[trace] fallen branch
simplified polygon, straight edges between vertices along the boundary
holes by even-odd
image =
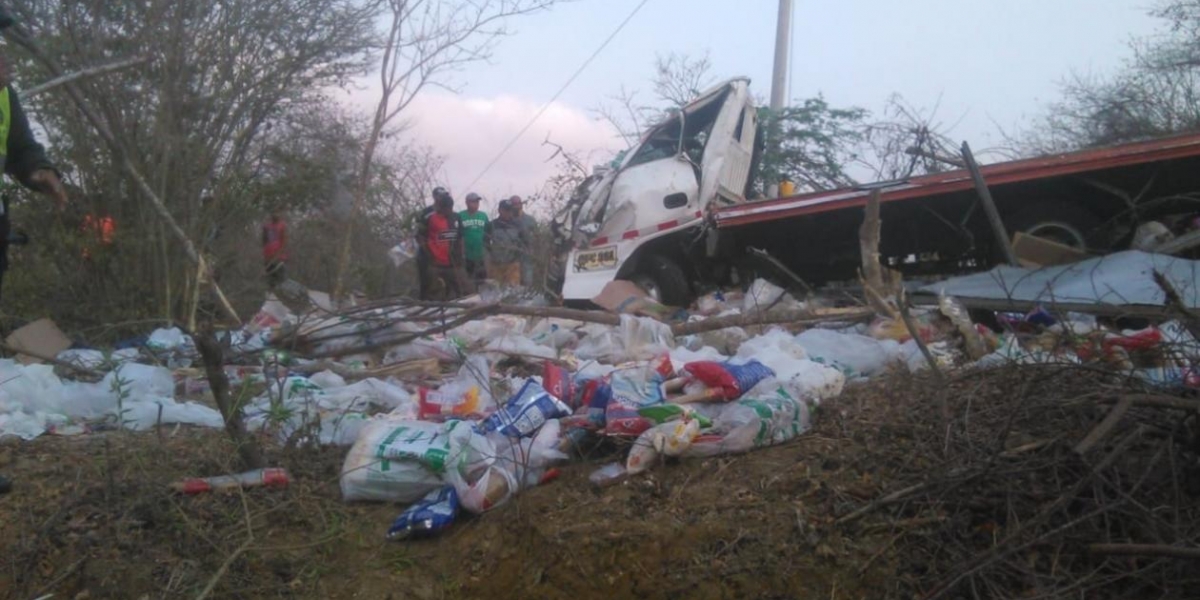
[[[1149,394],[1129,394],[1121,398],[1129,398],[1134,405],[1141,406],[1178,409],[1196,412],[1200,412],[1200,400],[1161,395]],[[1112,399],[1104,399],[1103,401],[1115,401]]]
[[[841,525],[850,523],[883,506],[900,500],[940,482],[922,482],[924,483],[915,484],[889,494],[875,500],[844,516],[837,519],[834,524]]]
[[[868,320],[874,317],[874,311],[859,307],[850,308],[834,308],[761,314],[735,315],[707,319],[700,321],[671,325],[672,333],[677,336],[691,335],[729,328],[776,324],[811,325],[831,322]]]
[[[904,289],[900,289],[900,304],[899,315],[909,334],[926,360],[937,381],[944,381],[945,378],[938,365],[936,359],[921,337],[918,329],[913,321],[910,311],[911,306],[907,300]]]
[[[1140,544],[1097,543],[1088,545],[1088,553],[1107,556],[1133,556],[1156,557],[1165,557],[1200,560],[1200,548],[1188,548],[1164,545]]]
[[[1114,508],[1126,500],[1121,500],[1083,516],[1047,533],[1041,534],[1023,543],[1014,545],[1016,541],[1027,533],[1042,525],[1055,513],[1076,499],[1082,490],[1086,488],[1100,472],[1108,469],[1117,458],[1121,456],[1139,439],[1145,430],[1144,426],[1140,426],[1120,441],[1113,450],[1097,463],[1067,491],[1026,521],[1018,528],[998,543],[992,550],[976,556],[967,566],[952,577],[945,580],[924,596],[924,600],[935,600],[945,595],[959,582],[1015,552],[1019,551],[1055,534],[1060,533],[1089,519],[1104,513]]]
[[[1160,272],[1156,270],[1152,274],[1156,283],[1164,293],[1166,300],[1166,306],[1179,314],[1182,318],[1185,328],[1195,337],[1200,337],[1200,315],[1198,315],[1185,304],[1181,296],[1170,281]]]
[[[1126,395],[1121,398],[1105,417],[1073,450],[1078,454],[1083,455],[1090,451],[1093,447],[1108,435],[1132,406],[1133,400],[1131,396]]]
[[[542,318],[553,318],[613,326],[621,324],[621,317],[613,313],[553,307],[541,307],[492,304],[476,306],[447,315],[445,323],[416,332],[397,333],[384,339],[376,339],[371,343],[307,355],[312,359],[326,358],[372,351],[403,344],[419,338],[443,333],[471,321],[501,314]],[[766,314],[760,313],[711,318],[701,321],[674,324],[669,327],[674,336],[686,336],[729,328],[776,324],[811,325],[823,323],[867,320],[874,316],[873,311],[863,308],[829,308]],[[317,344],[335,339],[357,335],[344,333],[323,337],[302,335],[305,344]],[[290,332],[272,341],[272,345],[285,344],[294,333]],[[451,303],[444,306],[455,309],[463,305]],[[437,305],[422,302],[422,307],[433,308]],[[387,329],[383,321],[376,330]]]

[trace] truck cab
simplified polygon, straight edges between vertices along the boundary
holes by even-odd
[[[749,93],[749,79],[735,78],[715,86],[646,132],[637,145],[624,154],[613,168],[601,169],[582,183],[564,209],[556,217],[553,225],[563,266],[563,300],[570,303],[586,302],[598,295],[607,283],[617,279],[631,280],[666,304],[686,304],[690,298],[692,277],[688,270],[688,246],[699,242],[706,215],[717,208],[744,202],[748,191],[758,136],[758,112]]]

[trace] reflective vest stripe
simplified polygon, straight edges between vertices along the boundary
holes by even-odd
[[[12,121],[10,94],[9,88],[5,87],[0,93],[0,157],[5,157],[7,154],[7,144]]]

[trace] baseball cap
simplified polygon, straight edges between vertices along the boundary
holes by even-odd
[[[432,193],[433,199],[438,200],[444,198],[451,199],[449,192],[443,187],[439,186],[433,189]]]
[[[511,208],[511,202],[507,199],[499,201],[498,206],[499,210],[507,210]]]
[[[481,196],[476,193],[472,192],[467,194],[466,199],[465,197],[466,202],[478,202],[482,200]]]

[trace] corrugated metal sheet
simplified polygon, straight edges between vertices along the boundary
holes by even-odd
[[[967,170],[956,170],[943,173],[918,177],[888,185],[881,184],[811,193],[765,201],[746,203],[719,209],[714,213],[719,226],[728,227],[865,205],[872,188],[880,189],[883,202],[935,196],[974,188]],[[986,165],[981,170],[987,182],[991,186],[1076,174],[1173,159],[1200,156],[1200,134],[1190,134],[1141,142]]]

